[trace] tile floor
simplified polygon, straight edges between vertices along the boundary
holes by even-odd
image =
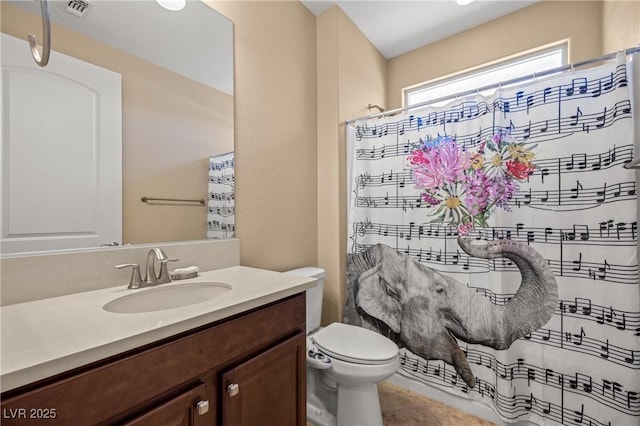
[[[496,424],[458,410],[439,402],[389,383],[383,383],[378,386],[384,426],[492,426]],[[309,422],[306,426],[313,426]]]
[[[384,425],[388,426],[491,426],[496,424],[453,408],[447,405],[394,385],[387,383],[383,383],[378,386]]]

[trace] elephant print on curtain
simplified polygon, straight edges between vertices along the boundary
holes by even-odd
[[[547,425],[637,426],[640,422],[640,286],[639,281],[636,171],[622,167],[639,156],[636,111],[640,98],[638,57],[630,61],[623,53],[614,61],[585,70],[573,70],[506,88],[489,95],[476,94],[456,99],[441,107],[429,106],[378,119],[360,120],[347,127],[348,227],[346,297],[343,321],[377,331],[399,344],[401,361],[400,377],[487,405],[505,422],[525,420]],[[505,175],[515,179],[505,181],[491,180]],[[503,135],[511,146],[500,145]]]
[[[558,297],[556,279],[541,255],[528,245],[510,240],[492,241],[483,246],[472,245],[472,239],[459,237],[458,242],[461,248],[471,256],[487,259],[508,258],[516,264],[522,273],[522,281],[514,297],[504,305],[498,307],[474,290],[467,288],[465,284],[429,268],[418,261],[383,244],[378,244],[361,253],[349,254],[347,264],[347,298],[343,321],[377,331],[424,359],[438,359],[452,365],[468,386],[475,387],[475,377],[464,354],[455,339],[496,349],[508,349],[514,341],[535,331],[549,320],[554,312]]]

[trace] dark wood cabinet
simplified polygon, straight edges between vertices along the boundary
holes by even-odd
[[[206,414],[210,408],[210,402],[207,398],[206,388],[203,384],[180,394],[174,398],[139,416],[130,421],[125,422],[123,426],[142,426],[147,425],[170,426],[204,426],[207,424],[206,419]]]
[[[224,391],[222,405],[224,426],[285,426],[304,425],[306,421],[306,394],[305,379],[300,376],[305,374],[305,361],[306,339],[305,332],[299,334],[271,349],[226,372],[221,378]]]
[[[301,293],[285,299],[191,331],[2,394],[2,425],[151,425],[306,425],[305,316],[305,295]],[[235,383],[239,391],[234,397],[228,388]]]

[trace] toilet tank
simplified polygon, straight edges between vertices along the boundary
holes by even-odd
[[[285,273],[298,275],[315,278],[317,279],[316,285],[313,287],[306,290],[306,329],[307,335],[313,331],[320,327],[322,309],[323,291],[325,274],[325,270],[317,267],[305,267],[287,271]]]

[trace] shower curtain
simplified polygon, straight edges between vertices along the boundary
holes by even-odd
[[[227,239],[235,237],[235,153],[233,151],[209,157],[208,188],[207,239]]]
[[[622,167],[634,158],[634,124],[639,118],[633,104],[632,64],[622,52],[614,62],[585,70],[573,70],[533,82],[500,88],[489,96],[474,95],[454,100],[444,107],[426,107],[389,117],[357,121],[347,127],[348,172],[348,256],[382,244],[445,276],[453,278],[498,306],[504,306],[518,288],[519,270],[508,258],[482,259],[467,255],[456,242],[459,232],[481,242],[501,239],[518,241],[533,248],[543,256],[557,283],[558,299],[548,322],[517,340],[505,351],[456,340],[475,377],[475,386],[469,386],[447,362],[420,357],[402,347],[400,375],[465,398],[482,401],[506,421],[528,420],[543,425],[640,425],[640,300],[637,247],[637,187],[634,171]],[[416,158],[430,147],[456,146],[468,161],[503,137],[519,145],[519,152],[526,156],[519,180],[512,182],[508,199],[495,205],[491,216],[472,225],[455,220],[457,216],[444,214],[458,205],[445,205],[435,192],[424,192],[430,176],[417,175]],[[347,278],[348,294],[353,291]]]

